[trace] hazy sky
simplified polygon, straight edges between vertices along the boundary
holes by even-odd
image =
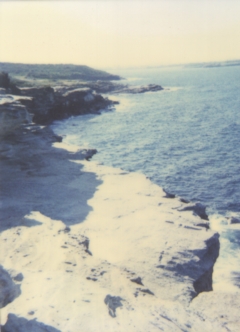
[[[65,63],[84,64],[98,68],[120,66],[128,66],[155,65],[179,63],[240,59],[240,0],[147,0],[143,1],[133,0],[113,0],[57,1],[0,1],[0,61],[32,63]]]

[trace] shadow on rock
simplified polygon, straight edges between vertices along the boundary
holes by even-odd
[[[194,215],[198,215],[201,219],[206,220],[208,221],[209,219],[207,214],[206,213],[206,207],[200,203],[194,203],[196,204],[192,204],[179,210],[180,211],[193,211],[193,213]]]
[[[179,278],[184,282],[186,276],[192,279],[193,290],[191,293],[192,298],[196,297],[199,293],[204,292],[212,291],[212,281],[213,267],[218,257],[220,248],[219,235],[220,234],[216,233],[204,243],[206,243],[205,249],[197,250],[191,250],[185,251],[180,253],[179,260],[171,261],[169,265],[163,266],[166,270],[173,271],[175,275]]]
[[[17,316],[13,314],[8,314],[8,319],[5,325],[1,327],[1,331],[4,332],[61,332],[61,331],[57,329],[50,326],[48,326],[40,322],[38,322],[34,319],[32,320],[28,320],[24,318],[20,317],[17,317]]]
[[[70,160],[77,159],[86,159],[86,152],[81,154],[81,152],[76,155],[62,149],[57,149],[52,147],[53,142],[59,141],[59,138],[54,135],[51,129],[46,127],[42,129],[38,127],[32,129],[18,132],[3,141],[0,146],[1,168],[1,173],[0,182],[1,188],[0,195],[1,219],[0,230],[2,231],[9,228],[23,225],[28,226],[35,226],[32,222],[27,223],[24,217],[32,211],[39,211],[46,216],[56,220],[61,220],[67,225],[73,225],[84,221],[91,209],[87,202],[95,193],[97,186],[101,184],[94,173],[86,172],[81,172],[82,166]]]

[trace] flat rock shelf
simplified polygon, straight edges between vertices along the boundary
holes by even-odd
[[[84,114],[100,114],[102,110],[112,110],[117,103],[97,93],[131,94],[160,91],[164,89],[159,85],[153,84],[138,86],[129,86],[108,81],[118,77],[80,67],[86,72],[108,82],[98,81],[63,83],[53,88],[49,86],[31,86],[19,88],[10,82],[7,73],[1,75],[7,84],[1,88],[0,95],[1,140],[0,145],[0,209],[1,254],[0,259],[0,286],[1,332],[82,332],[111,331],[117,332],[176,331],[198,332],[227,331],[239,332],[240,293],[237,287],[228,288],[223,279],[223,287],[213,288],[214,267],[220,252],[219,234],[211,229],[205,207],[199,203],[193,203],[167,192],[141,174],[105,166],[90,160],[97,150],[67,145],[49,126],[53,121]],[[231,222],[235,224],[240,220],[232,217]]]
[[[1,263],[4,269],[3,276],[7,278],[6,300],[2,299],[1,319],[3,331],[157,331],[237,331],[239,324],[239,294],[228,292],[215,292],[212,287],[212,276],[214,265],[219,253],[219,235],[206,227],[206,220],[195,214],[192,204],[175,197],[170,198],[160,187],[154,184],[142,174],[126,172],[122,170],[101,165],[87,159],[94,151],[79,150],[74,152],[66,151],[63,143],[54,144],[59,148],[51,147],[53,142],[59,141],[47,127],[32,126],[5,142],[5,148],[2,153],[3,185],[7,186],[8,173],[12,180],[22,178],[12,187],[8,188],[10,196],[2,200],[4,221],[1,236]],[[33,151],[37,150],[41,152],[36,160]],[[19,203],[14,204],[14,197]],[[15,155],[14,160],[8,158]]]

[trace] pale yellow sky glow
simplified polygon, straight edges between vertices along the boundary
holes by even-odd
[[[86,0],[84,1],[0,1],[0,61],[9,62],[38,63],[65,63],[84,64],[98,68],[121,66],[152,66],[166,64],[213,61],[240,59],[240,0],[201,0],[147,0],[143,1],[133,0],[111,0],[101,1]]]

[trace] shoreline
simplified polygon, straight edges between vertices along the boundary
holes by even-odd
[[[50,147],[53,141],[59,140],[47,127],[39,129],[40,133],[33,127],[15,143],[23,146],[22,152],[17,145],[17,153],[26,153],[24,146],[28,141],[28,152],[31,156],[31,149],[41,148],[44,153],[41,157],[46,164],[24,157],[25,165],[20,164],[21,171],[29,178],[32,187],[28,195],[34,195],[44,176],[46,181],[40,190],[44,194],[42,205],[39,200],[35,206],[28,206],[28,213],[23,209],[21,219],[17,210],[15,214],[16,224],[1,233],[3,258],[1,265],[14,276],[22,272],[23,280],[17,283],[21,289],[21,294],[1,310],[3,330],[7,332],[16,324],[21,325],[27,330],[29,324],[43,324],[54,331],[78,331],[80,326],[83,331],[109,330],[120,331],[140,331],[166,329],[173,332],[177,328],[188,331],[192,328],[197,331],[223,330],[223,324],[220,319],[212,321],[208,318],[209,329],[202,319],[211,313],[210,303],[215,298],[223,300],[224,293],[206,292],[198,294],[203,288],[210,290],[212,267],[218,255],[218,233],[196,225],[204,221],[198,216],[193,216],[191,211],[179,211],[187,203],[180,202],[178,198],[167,198],[164,191],[141,174],[130,173],[84,160],[88,151],[69,152],[60,148],[62,143],[57,143],[58,148]],[[15,162],[5,170],[14,178]],[[47,189],[55,186],[48,197]],[[38,191],[37,200],[42,199]],[[46,197],[49,203],[46,210]],[[222,307],[215,311],[221,313]],[[237,316],[233,313],[235,322]],[[234,294],[235,301],[238,297]]]
[[[90,160],[97,150],[89,149],[67,150],[60,136],[55,135],[49,125],[27,124],[2,139],[1,148],[1,253],[1,263],[3,270],[0,276],[3,286],[0,293],[1,305],[1,325],[3,332],[34,331],[64,332],[87,331],[171,331],[237,331],[239,324],[240,293],[225,289],[212,290],[212,273],[219,254],[219,236],[217,232],[209,229],[204,207],[173,197],[141,174],[97,164]],[[90,100],[89,90],[78,90],[81,96]]]

